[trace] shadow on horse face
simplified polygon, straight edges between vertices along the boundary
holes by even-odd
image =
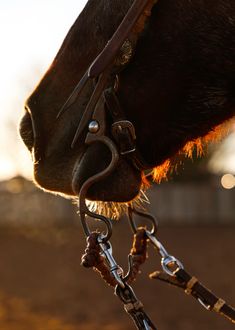
[[[91,81],[80,96],[77,104],[71,108],[69,112],[60,118],[56,119],[58,112],[89,65],[103,48],[119,24],[131,3],[119,4],[113,9],[113,4],[107,5],[103,0],[99,3],[89,1],[87,5],[71,29],[55,59],[45,76],[27,101],[25,108],[25,114],[21,121],[20,132],[23,140],[33,156],[34,164],[34,175],[36,183],[44,189],[74,196],[72,188],[72,180],[75,170],[77,179],[77,190],[79,190],[85,180],[106,167],[110,160],[110,152],[104,146],[99,144],[89,147],[84,144],[86,133],[85,131],[81,138],[73,150],[71,146],[72,140],[78,124],[91,95],[94,87]],[[141,172],[136,170],[128,161],[121,157],[119,161],[118,168],[107,180],[93,186],[88,193],[91,200],[122,201],[131,200],[138,194],[141,183]],[[123,191],[123,184],[128,188]],[[102,17],[106,21],[102,23]]]
[[[134,124],[137,138],[136,144],[145,162],[158,169],[166,160],[170,165],[172,157],[187,149],[185,146],[189,141],[191,146],[202,137],[207,136],[219,124],[234,116],[235,78],[235,4],[231,1],[200,1],[192,3],[185,0],[162,0],[153,9],[152,14],[138,40],[133,58],[126,68],[119,73],[120,85],[117,95],[127,119]],[[76,172],[76,191],[79,191],[86,179],[106,168],[110,161],[110,151],[99,143],[89,146],[85,145],[86,131],[82,133],[74,148],[70,148],[73,138],[94,88],[93,81],[89,82],[80,94],[79,98],[63,116],[57,117],[59,111],[88,67],[102,50],[117,28],[133,1],[89,1],[71,29],[51,66],[26,103],[26,112],[21,122],[20,132],[23,139],[33,156],[35,181],[44,189],[74,196],[72,181]],[[108,177],[91,187],[87,197],[94,200],[125,202],[135,198],[142,185],[142,168],[136,168],[126,156],[121,156],[117,168]],[[107,136],[111,136],[109,127],[111,120],[107,113]]]

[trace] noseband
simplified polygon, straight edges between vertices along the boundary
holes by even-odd
[[[110,40],[88,69],[63,106],[57,117],[59,117],[78,101],[79,96],[90,80],[94,81],[94,90],[84,112],[71,145],[72,149],[86,129],[85,145],[90,145],[98,142],[104,144],[111,153],[111,162],[103,171],[89,178],[78,193],[76,186],[77,179],[75,173],[72,184],[75,194],[79,196],[79,206],[81,221],[87,240],[87,249],[82,258],[82,264],[86,267],[92,267],[99,271],[102,277],[107,283],[115,288],[115,293],[124,305],[125,310],[131,317],[137,329],[144,330],[157,329],[145,312],[141,303],[137,298],[130,284],[136,277],[139,272],[140,265],[145,261],[147,254],[147,243],[151,242],[160,254],[163,272],[155,272],[149,276],[181,288],[188,294],[197,299],[206,309],[214,311],[223,315],[235,323],[235,310],[207,289],[193,276],[186,272],[182,263],[168,252],[157,238],[157,222],[153,216],[135,209],[130,204],[128,210],[129,219],[134,235],[133,247],[129,256],[129,270],[125,277],[122,269],[116,262],[113,256],[110,240],[112,233],[112,224],[111,220],[102,215],[91,212],[86,204],[87,191],[93,184],[109,176],[117,166],[120,156],[128,158],[137,169],[141,171],[152,168],[154,164],[147,164],[136,147],[136,135],[134,125],[127,119],[116,95],[119,87],[119,74],[129,63],[132,58],[136,44],[154,5],[159,1],[157,0],[135,0],[123,20]],[[106,225],[106,232],[91,231],[87,222],[87,216],[100,220]],[[150,230],[145,226],[137,228],[134,217],[135,213],[153,224]],[[106,135],[107,128],[106,117],[107,111],[112,119],[111,136]]]

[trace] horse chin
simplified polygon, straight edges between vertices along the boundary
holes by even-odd
[[[94,183],[87,191],[86,198],[92,201],[115,202],[122,203],[131,201],[138,195],[141,188],[141,172],[136,169],[129,161],[122,157],[120,157],[118,164],[110,175]],[[93,146],[90,146],[84,154],[77,164],[75,164],[73,176],[73,188],[79,193],[84,183],[88,179],[106,169],[111,160],[110,152],[101,144]]]

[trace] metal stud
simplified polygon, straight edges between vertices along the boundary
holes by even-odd
[[[96,133],[98,132],[100,127],[98,122],[94,120],[90,122],[88,128],[90,133]]]

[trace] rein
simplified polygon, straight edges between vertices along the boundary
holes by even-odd
[[[144,306],[136,296],[131,285],[136,279],[140,272],[140,268],[147,258],[147,252],[149,243],[151,243],[160,256],[161,260],[162,271],[156,271],[148,276],[152,279],[157,279],[164,282],[183,289],[185,293],[195,298],[206,310],[215,312],[225,317],[235,324],[235,309],[229,305],[222,299],[215,295],[200,282],[196,277],[189,274],[185,269],[181,261],[169,254],[163,244],[158,240],[157,235],[158,227],[156,219],[150,214],[135,209],[129,205],[128,210],[128,218],[134,235],[132,248],[128,256],[128,271],[125,275],[123,270],[117,263],[114,258],[110,239],[112,235],[112,223],[110,219],[106,218],[103,219],[107,230],[105,234],[98,231],[90,231],[84,214],[81,214],[82,223],[84,231],[87,237],[87,247],[80,263],[87,268],[92,268],[99,273],[103,280],[110,286],[114,287],[115,295],[120,299],[124,306],[124,310],[130,315],[137,329],[144,330],[153,330],[157,329],[144,310]],[[141,226],[136,226],[135,214],[151,223],[151,230],[147,229],[145,221]],[[101,216],[89,211],[89,216],[101,220]]]
[[[114,288],[114,292],[123,304],[125,310],[131,317],[137,329],[144,330],[156,330],[155,326],[144,310],[144,306],[136,296],[131,285],[136,278],[140,271],[140,266],[146,261],[148,244],[152,244],[161,257],[162,272],[157,271],[150,275],[150,278],[160,280],[181,288],[188,294],[193,296],[208,310],[212,310],[226,317],[235,324],[235,310],[207,289],[193,276],[186,272],[182,263],[168,252],[157,237],[158,226],[155,218],[150,214],[137,210],[130,205],[128,207],[128,217],[134,235],[133,246],[128,257],[128,271],[125,275],[123,270],[117,263],[114,257],[110,240],[112,235],[112,221],[104,216],[90,211],[86,204],[87,190],[95,183],[107,177],[114,171],[118,164],[119,156],[127,157],[135,167],[142,171],[154,167],[154,164],[147,164],[142,157],[136,147],[136,137],[134,125],[126,119],[125,113],[121,108],[116,93],[118,89],[118,75],[121,70],[125,69],[132,57],[139,36],[142,31],[154,5],[159,1],[155,0],[135,0],[113,36],[102,51],[90,66],[71,94],[58,114],[57,118],[70,108],[72,104],[76,103],[81,92],[92,78],[95,83],[95,87],[75,134],[71,146],[73,148],[83,132],[87,130],[85,141],[87,146],[98,142],[104,144],[109,150],[111,154],[111,160],[109,164],[104,170],[85,181],[80,191],[76,190],[77,177],[75,172],[72,183],[73,191],[78,197],[81,222],[87,239],[87,247],[82,258],[82,265],[98,271],[105,282]],[[106,232],[91,231],[87,221],[87,217],[100,220],[105,226]],[[139,228],[136,224],[135,215],[147,220],[151,226],[150,231],[144,222]],[[106,112],[112,117],[111,136],[107,136]]]

